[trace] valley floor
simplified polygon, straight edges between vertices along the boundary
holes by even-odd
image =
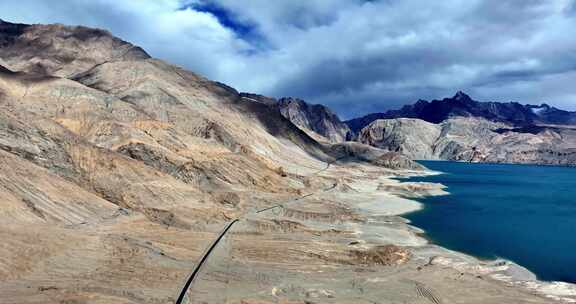
[[[390,178],[398,174],[409,175],[416,172],[396,172],[369,166],[347,164],[332,166],[318,174],[309,192],[292,195],[256,194],[245,207],[247,214],[222,241],[211,255],[200,276],[188,293],[188,303],[549,303],[554,300],[565,302],[576,302],[576,289],[569,284],[537,282],[531,273],[507,261],[481,261],[428,243],[421,235],[422,231],[409,225],[400,215],[420,208],[420,204],[408,198],[423,195],[439,195],[444,193],[441,185],[399,182]],[[225,224],[227,219],[201,222],[202,215],[183,209],[174,212],[196,223],[192,228],[152,222],[140,214],[119,210],[105,219],[62,227],[2,222],[0,256],[2,277],[0,287],[1,303],[173,303],[178,292],[199,256]],[[257,214],[253,210],[279,203],[285,206]]]

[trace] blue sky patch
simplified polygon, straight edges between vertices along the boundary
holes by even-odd
[[[248,42],[258,49],[262,49],[266,45],[264,37],[258,32],[256,25],[245,21],[241,21],[231,12],[225,8],[211,1],[201,1],[198,2],[186,4],[180,8],[181,10],[190,9],[200,12],[208,13],[216,17],[221,25],[232,30],[239,38]]]

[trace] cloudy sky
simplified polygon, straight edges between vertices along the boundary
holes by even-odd
[[[70,0],[48,1],[19,0],[15,1],[0,1],[0,18],[14,22],[79,24],[108,29],[117,36],[141,46],[153,56],[178,64],[212,79],[226,83],[240,90],[275,96],[299,96],[311,102],[327,104],[345,118],[397,107],[421,98],[430,99],[451,96],[460,89],[481,101],[518,101],[524,103],[546,103],[576,111],[576,0],[568,0],[312,0]]]

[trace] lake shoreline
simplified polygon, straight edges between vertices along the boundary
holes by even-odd
[[[426,249],[422,251],[429,255],[437,254],[434,263],[438,263],[442,265],[455,268],[467,273],[471,273],[475,275],[486,275],[495,280],[511,285],[520,287],[544,296],[550,299],[567,303],[576,303],[576,284],[568,282],[556,281],[548,281],[540,280],[537,275],[520,264],[505,258],[499,258],[493,259],[478,256],[443,247],[442,242],[435,239],[424,229],[411,222],[409,214],[420,212],[427,206],[422,200],[439,194],[424,194],[418,193],[415,197],[409,198],[421,204],[420,208],[399,215],[406,220],[406,224],[417,237],[422,239],[426,243],[421,247]],[[416,184],[424,183],[411,181],[415,177],[429,176],[443,174],[443,172],[431,170],[430,174],[424,174],[404,175],[391,178],[401,183]],[[441,195],[450,196],[452,194],[445,190]],[[502,165],[498,164],[487,163],[487,165]],[[525,164],[516,164],[518,165],[525,166]]]

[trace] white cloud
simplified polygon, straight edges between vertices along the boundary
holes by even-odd
[[[0,4],[1,18],[28,23],[52,23],[83,24],[107,29],[119,36],[143,47],[152,55],[186,67],[213,79],[227,83],[241,90],[276,95],[295,95],[331,105],[348,116],[368,111],[380,111],[422,98],[440,98],[463,88],[479,99],[506,100],[535,103],[543,101],[576,110],[576,88],[568,83],[574,81],[576,40],[572,37],[576,22],[576,6],[572,0],[448,0],[444,1],[388,0],[371,1],[307,0],[272,1],[268,0],[195,0],[191,1],[161,0],[120,1],[116,0],[80,1],[22,1]],[[252,31],[249,38],[226,23],[218,13],[192,7],[207,4],[227,12],[227,17]]]

